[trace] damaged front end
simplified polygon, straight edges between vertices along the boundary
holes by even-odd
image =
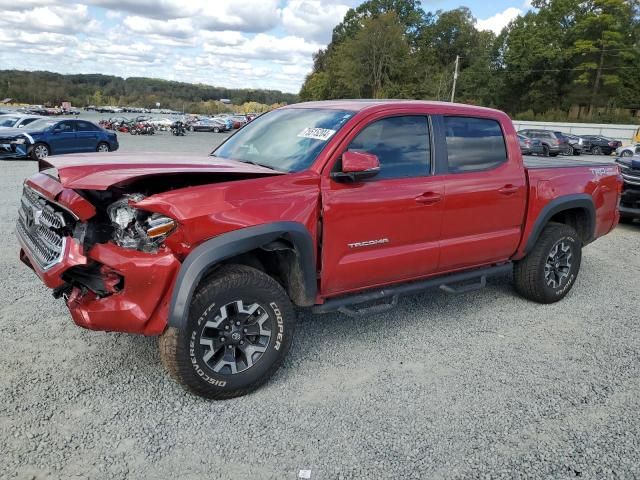
[[[0,134],[0,159],[23,158],[27,157],[34,142],[32,137],[26,133],[19,133],[17,134],[4,135]]]
[[[113,192],[100,192],[100,202],[90,202],[73,190],[64,189],[49,172],[41,172],[25,182],[16,230],[21,249],[20,257],[53,291],[55,297],[64,298],[76,324],[89,329],[158,335],[165,327],[172,285],[180,265],[179,260],[165,243],[166,238],[179,229],[177,223],[169,217],[135,208],[135,203],[145,198],[142,194],[119,195]]]

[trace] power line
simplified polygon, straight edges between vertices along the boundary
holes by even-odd
[[[507,69],[503,69],[489,70],[493,73],[517,73],[540,72],[550,72],[573,71],[590,71],[598,69],[595,67],[591,68],[581,67],[571,68],[547,69],[529,69],[519,70]],[[616,70],[636,70],[640,71],[640,67],[630,66],[623,66],[619,67],[604,67],[599,70],[605,71]]]

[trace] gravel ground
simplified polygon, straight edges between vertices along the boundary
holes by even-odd
[[[22,179],[36,169],[32,162],[0,162],[0,269],[0,478],[77,478],[81,479],[214,478],[296,479],[301,469],[311,470],[311,479],[558,478],[636,478],[640,476],[640,359],[639,300],[632,292],[640,277],[640,225],[622,226],[586,249],[578,282],[564,301],[547,307],[523,300],[514,293],[509,278],[493,279],[485,290],[456,297],[437,292],[403,298],[394,311],[368,318],[301,314],[294,345],[285,365],[266,386],[248,397],[212,403],[187,394],[169,379],[159,361],[156,338],[92,332],[75,327],[65,308],[18,259],[14,228]],[[211,149],[215,133],[183,138],[121,136],[122,150],[189,149],[205,153]]]

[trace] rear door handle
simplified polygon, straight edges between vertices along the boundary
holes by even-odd
[[[501,194],[506,195],[511,195],[516,193],[519,191],[520,187],[510,184],[508,184],[498,190]]]
[[[431,205],[437,203],[441,201],[442,197],[441,195],[435,192],[425,192],[425,193],[415,198],[415,202],[426,205]]]

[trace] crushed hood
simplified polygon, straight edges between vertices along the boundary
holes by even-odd
[[[134,153],[101,153],[79,154],[56,156],[47,158],[45,162],[56,169],[60,182],[64,187],[73,189],[104,190],[116,185],[124,185],[132,181],[145,177],[186,174],[221,174],[221,176],[237,175],[243,177],[278,175],[284,173],[272,169],[246,163],[209,156],[146,152]]]

